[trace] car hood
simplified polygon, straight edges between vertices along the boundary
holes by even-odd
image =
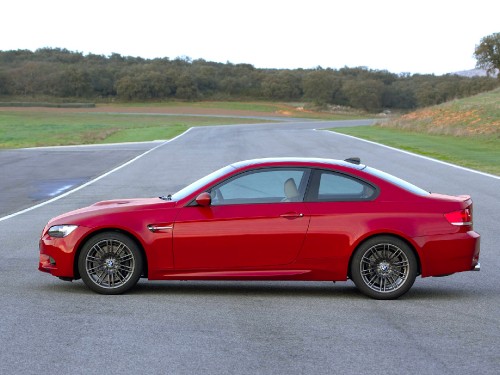
[[[174,201],[166,201],[159,198],[136,198],[134,199],[121,199],[102,201],[93,204],[93,205],[68,212],[53,218],[49,222],[50,225],[61,224],[77,224],[90,218],[102,215],[124,212],[128,212],[149,210],[173,208],[177,203]]]

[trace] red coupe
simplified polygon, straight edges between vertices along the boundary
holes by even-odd
[[[147,199],[127,199],[104,201],[54,218],[45,226],[40,242],[39,270],[66,280],[82,279],[90,289],[103,294],[118,294],[128,291],[143,277],[153,280],[284,280],[341,281],[351,278],[361,292],[376,299],[393,299],[407,293],[417,277],[442,276],[462,271],[479,270],[480,235],[473,231],[471,197],[432,194],[398,178],[360,163],[357,157],[343,161],[324,159],[275,158],[244,161],[227,166],[195,182],[170,196]]]

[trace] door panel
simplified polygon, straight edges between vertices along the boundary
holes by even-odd
[[[302,247],[309,221],[309,216],[304,212],[305,207],[304,203],[288,202],[270,203],[211,206],[206,207],[194,206],[187,206],[182,209],[175,223],[173,241],[175,269],[228,269],[285,265],[294,261]]]

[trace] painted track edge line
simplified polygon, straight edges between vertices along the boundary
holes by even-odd
[[[137,156],[121,165],[73,189],[55,197],[48,200],[14,213],[1,217],[0,218],[0,222],[4,221],[17,216],[36,209],[54,202],[60,199],[70,195],[100,180],[125,167],[131,164],[137,160],[161,147],[175,140],[188,133],[192,128],[188,128],[185,132],[150,149]]]
[[[500,176],[498,176],[484,172],[461,166],[443,161],[426,156],[418,154],[386,145],[376,142],[349,135],[329,130],[327,132],[342,136],[348,137],[354,139],[386,148],[389,149],[420,158],[438,163],[458,169],[488,177],[500,180]],[[323,131],[323,129],[313,129],[316,131]]]
[[[151,143],[150,144],[164,143],[170,140],[155,140],[151,141],[147,141],[127,142],[112,143],[92,144],[68,145],[50,146],[28,147],[18,149],[20,150],[28,150],[26,151],[32,150],[55,149],[78,148],[85,148],[98,147],[105,146],[103,147],[115,146],[138,145]]]

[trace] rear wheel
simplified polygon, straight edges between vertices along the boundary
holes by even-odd
[[[412,250],[404,241],[390,236],[380,236],[369,239],[358,247],[352,259],[350,268],[351,278],[361,292],[375,299],[395,299],[406,293],[412,287],[417,275],[417,260]]]
[[[128,237],[120,233],[112,232],[105,232],[92,237],[83,247],[78,260],[78,268],[81,278],[88,287],[94,291],[101,294],[120,294],[125,292],[135,286],[141,276],[143,264],[141,253],[137,245]]]

